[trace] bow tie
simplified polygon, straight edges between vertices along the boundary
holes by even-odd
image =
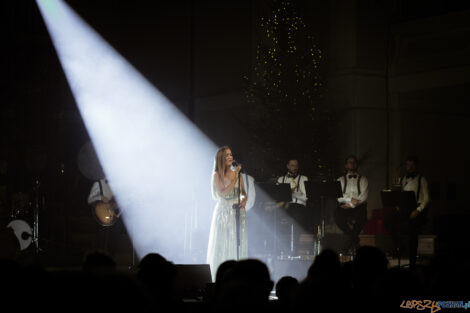
[[[412,179],[416,177],[418,175],[415,173],[410,173],[412,174],[408,174],[407,173],[406,178],[411,178]]]
[[[357,178],[357,175],[348,175],[348,176],[349,179],[353,178]]]

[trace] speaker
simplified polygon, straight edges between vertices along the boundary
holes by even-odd
[[[209,264],[176,264],[177,275],[175,279],[175,283],[174,288],[176,294],[181,297],[185,299],[203,297],[205,292],[207,284],[212,283],[210,268]]]

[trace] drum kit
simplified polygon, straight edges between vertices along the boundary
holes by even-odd
[[[36,254],[43,250],[39,246],[39,213],[45,205],[45,200],[41,188],[41,180],[39,178],[46,168],[47,156],[41,147],[31,147],[26,159],[25,167],[34,178],[34,182],[32,187],[23,188],[19,191],[15,190],[8,193],[6,185],[0,185],[0,219],[6,224],[6,230],[12,231],[19,242],[14,244],[19,248],[21,253],[33,246]],[[94,181],[104,178],[104,174],[92,143],[88,140],[81,148],[77,157],[78,167],[81,173],[87,178]],[[4,176],[8,169],[8,164],[4,160],[0,160],[0,173]]]
[[[36,254],[41,250],[39,247],[39,232],[38,228],[39,224],[39,208],[44,206],[44,197],[40,194],[41,179],[40,181],[41,173],[45,170],[47,162],[47,155],[45,147],[40,145],[30,145],[24,152],[24,158],[19,158],[25,162],[16,164],[22,166],[22,173],[28,173],[28,176],[33,177],[33,185],[23,180],[15,181],[11,178],[13,175],[9,173],[11,169],[8,161],[4,159],[0,160],[0,175],[2,178],[2,183],[0,186],[0,219],[6,227],[0,230],[1,235],[11,232],[12,236],[2,236],[3,240],[8,237],[8,244],[12,244],[22,251],[27,250],[33,243]],[[13,244],[14,238],[12,237],[17,237],[18,243]],[[10,156],[13,159],[15,155]]]
[[[19,243],[20,250],[22,251],[26,250],[34,243],[36,253],[40,251],[39,242],[39,217],[38,213],[40,204],[39,189],[40,185],[40,181],[37,179],[32,193],[34,197],[31,197],[30,193],[24,192],[16,192],[11,194],[11,204],[9,209],[8,220],[10,220],[6,227],[12,229]]]
[[[43,191],[41,187],[42,182],[40,178],[45,170],[45,161],[42,151],[33,150],[31,154],[31,160],[26,164],[26,168],[34,179],[32,189],[30,183],[28,187],[13,191],[8,191],[9,185],[0,184],[0,220],[7,226],[0,231],[0,236],[2,239],[7,232],[11,234],[8,238],[8,242],[14,245],[18,253],[29,253],[32,249],[37,256],[41,250],[39,243],[39,213],[45,209],[45,200]],[[97,181],[105,177],[104,173],[95,150],[91,141],[87,141],[81,148],[77,156],[78,170],[87,178],[93,181]],[[5,172],[1,163],[0,166],[0,174],[4,176]],[[16,243],[14,238],[15,236],[18,242]]]
[[[37,255],[41,250],[39,243],[39,212],[43,211],[45,204],[44,194],[41,187],[42,182],[40,178],[46,169],[47,155],[45,148],[40,146],[32,146],[27,150],[24,167],[31,176],[29,177],[34,177],[32,187],[30,182],[28,187],[15,190],[8,190],[12,187],[8,184],[0,183],[0,220],[6,227],[0,230],[0,241],[5,240],[3,235],[10,232],[12,235],[8,237],[8,242],[14,245],[20,253],[28,252],[32,247]],[[87,178],[94,181],[104,178],[104,173],[92,143],[88,140],[81,148],[77,157],[78,168],[83,175]],[[8,162],[0,158],[0,176],[5,177],[8,171]],[[17,238],[18,243],[14,242],[13,234]]]

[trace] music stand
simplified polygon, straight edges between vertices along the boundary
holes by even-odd
[[[290,186],[290,184],[285,184],[265,183],[259,182],[254,186],[258,186],[261,191],[259,197],[260,201],[264,202],[269,201],[282,202],[280,201],[287,202],[292,202],[292,196]],[[257,199],[258,197],[258,190],[257,192]]]
[[[382,203],[383,207],[391,207],[396,208],[399,212],[399,217],[398,236],[399,240],[398,245],[398,267],[400,267],[401,255],[401,238],[400,240],[401,232],[401,221],[404,219],[409,219],[409,214],[410,216],[412,210],[417,207],[416,197],[413,191],[386,190],[382,190],[381,195]]]
[[[254,186],[260,188],[256,192],[257,201],[262,204],[266,202],[286,202],[288,203],[292,201],[292,194],[290,184],[263,183],[256,183]],[[277,253],[278,249],[277,228],[277,209],[274,209],[274,230],[273,235],[274,241],[274,253]]]
[[[319,233],[317,236],[318,245],[316,250],[317,254],[320,252],[321,246],[321,241],[325,235],[325,199],[328,198],[336,199],[342,197],[341,185],[339,181],[306,181],[305,185],[307,196],[307,198],[311,200],[319,198],[320,200],[320,205],[321,225]]]

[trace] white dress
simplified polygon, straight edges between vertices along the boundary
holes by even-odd
[[[238,203],[238,180],[236,185],[228,195],[224,196],[220,195],[213,184],[213,193],[217,200],[211,223],[207,256],[207,262],[210,266],[213,281],[215,281],[217,270],[220,264],[228,260],[237,260],[236,221],[236,210],[232,208],[233,204]],[[246,222],[246,210],[240,209],[240,240],[239,259],[243,259],[248,257]],[[225,186],[229,186],[230,182],[224,181]]]

